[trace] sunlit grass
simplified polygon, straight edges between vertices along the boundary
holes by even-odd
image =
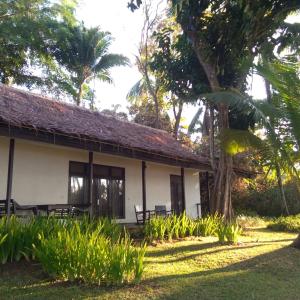
[[[299,299],[300,291],[300,251],[293,248],[288,247],[297,235],[292,233],[276,233],[263,229],[248,230],[241,238],[241,243],[237,245],[220,245],[215,237],[193,238],[167,243],[159,243],[155,246],[149,246],[147,250],[144,275],[141,284],[115,288],[100,288],[88,286],[84,286],[52,281],[45,276],[38,265],[33,266],[26,264],[1,267],[0,274],[0,298],[31,299],[86,299],[90,298],[109,299]]]

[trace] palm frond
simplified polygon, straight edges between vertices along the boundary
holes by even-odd
[[[299,64],[289,61],[285,61],[284,63],[277,61],[272,63],[267,66],[259,65],[257,66],[257,70],[258,74],[262,76],[268,80],[278,95],[279,99],[281,103],[280,108],[282,112],[285,116],[285,119],[288,124],[291,131],[298,144],[298,149],[300,146],[300,81],[299,76],[297,72],[299,68]]]
[[[120,66],[124,66],[129,65],[129,60],[125,56],[117,54],[104,54],[92,69],[95,73],[101,72],[103,70],[107,70],[113,67]]]
[[[199,118],[201,114],[203,111],[203,107],[200,107],[197,111],[193,118],[188,127],[188,134],[190,134],[194,132],[195,128],[196,125],[199,120]]]
[[[135,99],[139,97],[144,93],[147,91],[147,84],[143,77],[140,80],[136,82],[132,88],[131,88],[126,97],[129,101]]]
[[[113,82],[113,80],[109,71],[107,70],[105,70],[101,72],[96,75],[96,78],[101,81],[104,82],[108,82],[106,83],[112,84]]]
[[[281,111],[276,108],[265,101],[259,100],[253,100],[249,95],[243,95],[237,91],[232,89],[232,90],[218,92],[205,94],[201,95],[209,101],[217,105],[222,103],[227,105],[234,109],[242,114],[248,114],[252,113],[255,121],[260,123],[269,129],[273,131],[273,127],[270,121],[270,117],[277,118],[283,117]]]

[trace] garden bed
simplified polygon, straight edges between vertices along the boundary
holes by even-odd
[[[70,284],[47,277],[38,264],[31,264],[23,261],[19,264],[10,264],[0,267],[0,295],[5,299],[58,299],[62,296],[66,299],[83,299],[87,298],[100,299],[213,299],[219,298],[224,299],[298,299],[300,292],[300,251],[293,248],[288,247],[297,235],[293,233],[272,232],[262,228],[247,231],[247,235],[241,237],[241,243],[237,245],[221,245],[215,237],[186,238],[179,241],[159,243],[155,246],[148,246],[145,261],[145,270],[141,283],[115,287],[100,287],[88,285]]]

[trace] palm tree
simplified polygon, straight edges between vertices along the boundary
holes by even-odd
[[[121,66],[129,64],[128,59],[122,55],[109,53],[108,51],[113,39],[110,33],[101,31],[99,27],[87,28],[82,24],[78,26],[70,28],[68,32],[62,32],[59,36],[57,41],[59,46],[55,48],[53,52],[55,57],[60,64],[66,68],[66,80],[61,85],[63,89],[73,97],[74,101],[77,105],[81,104],[82,100],[91,90],[88,85],[92,79],[97,79],[105,82],[112,83],[112,78],[110,73],[110,69],[117,66]]]
[[[300,90],[299,67],[299,61],[296,55],[288,57],[290,58],[284,62],[277,61],[269,66],[269,68],[259,68],[260,73],[272,86],[277,93],[276,97],[277,103],[283,116],[281,119],[284,123],[283,128],[287,129],[285,135],[280,132],[281,140],[284,139],[284,142],[288,144],[290,152],[293,152],[290,161],[284,163],[292,163],[292,170],[299,184],[300,179],[298,171],[294,164],[299,163],[300,139]],[[293,246],[300,249],[300,233],[295,241],[294,240]]]

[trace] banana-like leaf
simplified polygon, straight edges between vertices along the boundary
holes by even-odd
[[[252,132],[243,130],[226,129],[221,132],[220,136],[221,146],[228,154],[233,155],[250,149],[254,149],[266,153],[271,151],[270,146],[266,142],[255,135]]]

